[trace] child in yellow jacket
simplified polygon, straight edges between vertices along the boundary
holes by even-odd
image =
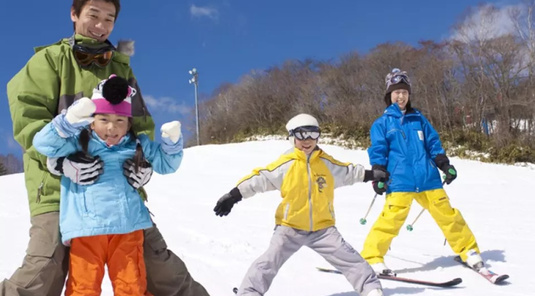
[[[321,132],[318,122],[312,115],[300,114],[291,119],[286,125],[293,148],[267,167],[254,170],[253,173],[240,180],[237,186],[218,200],[214,210],[217,216],[225,216],[229,214],[234,204],[257,193],[275,190],[281,191],[282,201],[276,210],[275,219],[277,225],[268,250],[253,263],[246,274],[238,291],[238,295],[264,295],[268,290],[279,269],[301,246],[308,246],[319,254],[344,274],[355,290],[364,296],[383,296],[382,287],[376,275],[368,264],[343,238],[335,227],[334,209],[333,202],[335,188],[353,184],[357,182],[377,181],[386,182],[389,174],[378,170],[365,170],[363,166],[337,161],[317,146]]]

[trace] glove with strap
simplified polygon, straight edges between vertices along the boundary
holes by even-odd
[[[368,178],[365,176],[365,180],[370,180],[374,181],[372,183],[374,191],[379,195],[381,195],[386,192],[387,188],[387,183],[389,179],[389,172],[387,171],[385,166],[381,165],[373,165],[371,170],[370,173],[366,172],[364,175],[368,174]]]
[[[457,172],[454,166],[450,164],[449,160],[447,156],[443,154],[440,154],[435,157],[434,161],[437,166],[445,175],[445,180],[446,184],[450,184],[453,180],[455,180],[457,176]]]
[[[127,159],[123,164],[123,173],[126,177],[128,182],[134,189],[138,189],[142,187],[147,184],[150,180],[153,172],[153,168],[151,164],[144,159],[139,165],[137,173],[135,169],[135,164],[133,159]]]
[[[389,177],[389,173],[384,166],[378,165],[374,165],[371,170],[366,170],[365,173],[363,182],[374,181],[381,182],[385,183],[388,182]]]
[[[218,200],[216,205],[213,210],[217,216],[225,216],[229,214],[233,206],[238,202],[242,200],[242,196],[238,188],[234,187],[229,193],[227,193],[224,195]]]
[[[92,100],[86,97],[83,97],[72,104],[67,110],[63,110],[61,114],[57,115],[52,121],[58,133],[62,138],[66,138],[71,137],[75,135],[82,129],[93,122],[95,120],[91,115],[96,111],[96,106]]]
[[[90,185],[97,181],[99,177],[103,172],[103,163],[99,156],[94,157],[80,151],[79,152],[72,154],[67,157],[53,158],[47,158],[47,167],[50,173],[58,176],[62,175],[69,178],[73,182],[80,185]]]

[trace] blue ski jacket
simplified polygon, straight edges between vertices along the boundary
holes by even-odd
[[[393,192],[418,192],[436,189],[443,187],[437,167],[434,160],[437,155],[445,153],[438,134],[427,119],[416,109],[410,108],[404,115],[397,103],[386,108],[382,116],[377,119],[373,124],[370,131],[371,145],[368,149],[368,153],[371,165],[380,165],[386,167],[390,174],[390,178],[386,194]]]
[[[71,239],[78,237],[111,234],[122,234],[152,227],[152,223],[149,212],[137,190],[130,185],[123,173],[123,163],[134,156],[136,147],[136,139],[129,134],[125,135],[119,144],[110,147],[93,132],[88,147],[88,154],[95,156],[99,155],[103,162],[103,172],[95,183],[90,185],[78,185],[65,176],[61,177],[60,228],[63,243],[68,246]],[[136,137],[140,142],[145,157],[151,164],[155,172],[162,174],[168,174],[176,171],[180,165],[183,155],[181,138],[177,147],[164,147],[167,143],[161,145],[151,141],[145,134],[141,134]],[[58,157],[67,156],[81,150],[77,136],[65,138],[60,137],[52,121],[34,136],[33,143],[34,147],[41,153],[49,157]]]

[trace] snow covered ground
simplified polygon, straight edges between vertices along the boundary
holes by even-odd
[[[232,295],[232,287],[239,285],[249,265],[267,248],[274,226],[274,213],[280,199],[277,192],[264,193],[238,203],[227,217],[216,217],[212,210],[218,198],[235,186],[236,182],[256,167],[268,164],[290,147],[287,141],[273,140],[222,145],[208,145],[186,149],[183,163],[177,173],[164,176],[154,174],[147,188],[149,195],[149,207],[170,248],[185,261],[194,278],[204,285],[212,296]],[[445,280],[460,276],[464,282],[455,288],[443,289],[386,281],[382,282],[386,295],[499,296],[535,295],[535,281],[530,273],[535,265],[535,230],[535,196],[532,186],[535,182],[535,170],[533,166],[523,167],[482,163],[453,158],[452,163],[458,169],[459,178],[446,188],[453,205],[460,210],[475,234],[487,264],[494,272],[510,274],[510,278],[504,286],[494,286],[476,274],[453,261],[454,254],[444,242],[444,237],[427,212],[422,215],[411,233],[403,228],[386,257],[386,263],[400,275],[432,280]],[[0,278],[9,277],[22,262],[28,240],[29,218],[23,174],[0,176],[0,239]],[[343,276],[318,272],[315,266],[330,267],[321,257],[309,249],[303,248],[292,257],[280,271],[267,295],[282,296],[357,296]],[[365,225],[359,224],[374,195],[371,185],[363,183],[337,189],[335,200],[338,228],[347,241],[360,251],[366,235],[383,206],[384,197],[378,197]],[[321,147],[340,160],[364,164],[369,167],[367,153],[361,150],[349,150],[339,147],[327,145]],[[406,224],[411,223],[421,209],[415,202]],[[109,281],[105,281],[102,295],[112,295]]]

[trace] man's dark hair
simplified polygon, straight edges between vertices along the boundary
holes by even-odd
[[[71,8],[75,13],[75,15],[79,17],[83,7],[91,0],[73,0]],[[115,21],[117,20],[120,10],[120,0],[98,0],[114,4],[116,10],[115,15]]]

